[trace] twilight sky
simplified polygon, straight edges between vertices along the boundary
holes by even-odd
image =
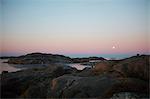
[[[59,54],[64,54],[72,57],[91,56],[118,57],[122,57],[127,56],[134,55],[138,53],[143,54],[148,54],[148,42],[148,6],[149,0],[1,0],[0,11],[1,17],[0,23],[1,29],[1,41],[0,39],[1,47],[1,55],[20,55],[33,52],[39,52]]]

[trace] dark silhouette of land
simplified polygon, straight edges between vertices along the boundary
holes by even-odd
[[[0,77],[1,81],[1,98],[116,98],[120,96],[122,97],[125,95],[128,97],[137,98],[135,99],[144,98],[149,98],[149,63],[150,55],[139,55],[127,58],[120,60],[107,60],[101,57],[78,58],[74,59],[61,55],[46,54],[38,53],[29,54],[9,59],[7,63],[22,64],[44,64],[42,63],[50,64],[46,67],[35,68],[37,67],[28,69],[15,72],[3,72]],[[95,64],[93,68],[86,68],[82,70],[78,70],[75,68],[63,65],[64,64],[54,64],[57,63],[65,63],[88,62],[92,60],[101,60]]]

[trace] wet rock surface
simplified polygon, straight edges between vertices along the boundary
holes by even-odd
[[[90,69],[91,68],[86,68],[80,71],[76,70],[75,68],[58,65],[54,64],[55,65],[50,65],[47,67],[34,68],[20,71],[12,73],[3,73],[1,76],[1,97],[4,98],[101,98],[108,98],[115,99],[119,97],[123,98],[121,99],[126,99],[126,97],[131,98],[137,99],[142,98],[149,98],[149,66],[150,56],[148,55],[143,55],[139,56],[136,56],[121,60],[118,61],[110,60],[109,61],[105,60],[97,64],[94,68]]]

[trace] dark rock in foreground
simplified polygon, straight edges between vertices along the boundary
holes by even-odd
[[[48,67],[44,67],[29,69],[16,72],[15,72],[4,74],[1,75],[1,97],[4,98],[17,98],[21,97],[34,98],[46,98],[47,96],[48,91],[50,91],[50,84],[52,79],[60,76],[65,74],[69,74],[78,71],[74,68],[61,66],[55,65],[49,65]]]
[[[4,98],[101,98],[109,98],[113,99],[122,97],[125,99],[126,96],[135,99],[144,98],[148,99],[149,97],[149,66],[150,56],[148,55],[144,55],[140,56],[136,56],[125,59],[118,61],[106,60],[99,63],[93,68],[92,69],[88,68],[83,69],[85,70],[79,71],[74,68],[70,67],[66,67],[58,65],[51,65],[47,67],[34,68],[32,69],[24,70],[12,73],[5,73],[1,75],[1,97]]]
[[[130,77],[142,79],[147,81],[149,80],[149,76],[150,66],[149,68],[150,64],[150,56],[142,55],[140,56],[136,56],[126,59],[119,63],[113,66],[113,69],[126,77]]]
[[[134,78],[113,78],[108,75],[104,75],[100,76],[88,77],[68,76],[62,76],[57,78],[52,81],[52,88],[51,86],[52,94],[53,92],[51,99],[52,97],[59,98],[95,98],[110,98],[114,93],[121,92],[130,92],[143,93],[147,93],[148,95],[148,83],[142,80]]]

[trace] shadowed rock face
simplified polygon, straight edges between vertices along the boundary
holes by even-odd
[[[121,97],[125,95],[121,93],[132,93],[134,93],[134,96],[138,97],[137,98],[137,99],[142,98],[148,98],[149,96],[149,62],[150,56],[143,55],[141,56],[136,56],[125,59],[118,61],[106,61],[108,60],[103,61],[95,66],[96,67],[91,69],[86,67],[83,71],[79,71],[71,67],[66,67],[58,65],[51,65],[47,67],[34,68],[32,69],[24,70],[12,73],[3,73],[1,76],[1,91],[2,98],[11,98],[15,97],[32,98],[101,98],[111,98],[112,96],[112,99],[117,96]]]
[[[86,77],[70,76],[62,76],[57,78],[52,81],[52,86],[51,88],[53,93],[52,96],[58,98],[72,98],[70,97],[79,98],[92,98],[104,95],[105,91],[116,83],[119,83],[119,81],[112,79],[110,79],[104,76],[102,77],[98,76],[92,77]],[[111,85],[110,83],[111,81]]]
[[[109,98],[113,96],[113,94],[116,94],[120,92],[128,92],[135,93],[137,96],[138,94],[137,99],[140,98],[148,98],[149,96],[149,82],[148,78],[149,70],[149,56],[145,56],[144,55],[140,56],[137,56],[126,59],[125,59],[118,61],[103,61],[96,65],[95,68],[91,69],[86,69],[76,74],[72,75],[66,75],[53,79],[51,87],[52,91],[52,93],[51,97],[64,98]],[[124,68],[124,64],[127,63],[128,63],[127,68]],[[133,69],[134,67],[134,71]],[[141,75],[142,73],[142,77]]]
[[[97,75],[109,72],[110,71],[112,71],[113,66],[119,62],[117,61],[111,61],[107,60],[109,61],[101,61],[100,63],[96,64],[94,68],[92,69],[94,74]]]
[[[13,64],[44,64],[59,63],[71,63],[72,61],[72,59],[68,57],[61,55],[48,54],[40,53],[32,53],[30,54],[29,54],[22,56],[14,58],[10,58],[8,61],[8,63]]]
[[[141,79],[146,80],[148,81],[149,79],[149,75],[150,67],[149,69],[150,63],[150,56],[147,56],[144,55],[140,56],[139,57],[137,56],[126,59],[119,63],[113,66],[113,70],[117,71],[118,72],[127,77],[132,77]]]
[[[108,75],[104,75],[102,76],[87,77],[69,76],[62,76],[57,78],[52,81],[52,85],[51,89],[53,94],[52,95],[53,97],[60,98],[73,98],[71,97],[78,98],[108,98],[112,96],[115,93],[123,91],[133,92],[140,93],[144,93],[148,92],[148,90],[147,85],[149,84],[144,81],[134,78],[113,78]]]
[[[54,65],[50,65],[47,67],[34,68],[32,69],[24,70],[12,73],[2,74],[1,77],[1,97],[6,98],[26,97],[29,98],[37,98],[35,97],[42,98],[47,97],[47,94],[50,88],[49,84],[50,84],[52,79],[60,76],[65,74],[69,74],[78,71],[74,68],[69,67],[65,68],[62,66]]]

